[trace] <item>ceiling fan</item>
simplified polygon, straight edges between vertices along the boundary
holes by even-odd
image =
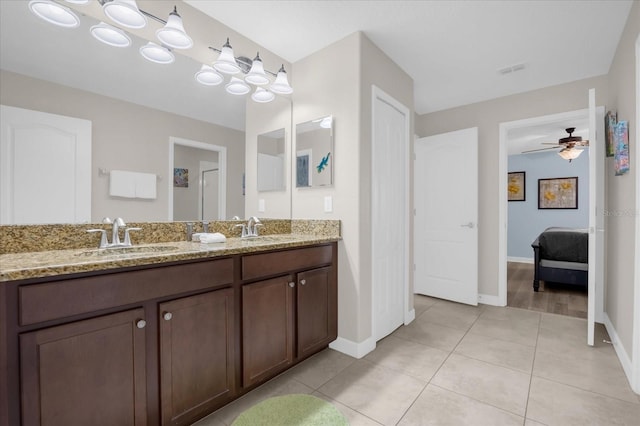
[[[584,140],[579,136],[574,136],[572,135],[575,130],[574,126],[565,129],[569,136],[565,137],[559,139],[557,143],[541,143],[544,145],[554,145],[546,148],[542,148],[524,151],[521,153],[528,153],[561,148],[560,152],[567,151],[571,150],[577,146],[589,146],[589,140]]]

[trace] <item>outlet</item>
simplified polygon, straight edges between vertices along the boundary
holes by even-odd
[[[265,200],[263,199],[259,199],[258,202],[258,211],[261,212],[265,212],[266,209],[265,204]]]

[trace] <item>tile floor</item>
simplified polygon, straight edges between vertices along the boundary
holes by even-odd
[[[326,399],[343,412],[352,426],[381,425],[522,425],[526,426],[549,425],[640,425],[640,396],[632,392],[612,346],[602,342],[607,337],[603,326],[597,330],[595,348],[586,346],[586,322],[582,319],[518,309],[483,306],[473,307],[416,295],[416,320],[408,326],[403,326],[377,344],[377,348],[363,359],[357,360],[333,350],[327,349],[200,421],[197,426],[229,426],[238,414],[263,399],[289,393],[307,393]]]

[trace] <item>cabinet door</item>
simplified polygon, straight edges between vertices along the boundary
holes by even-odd
[[[243,349],[243,383],[245,387],[271,376],[283,369],[293,361],[293,296],[295,284],[289,275],[276,278],[246,285],[242,287]]]
[[[128,311],[21,334],[20,339],[22,421],[23,426],[37,425],[46,426],[52,425],[79,426],[146,425],[146,379],[144,313],[143,308]]]
[[[331,267],[326,267],[303,272],[297,274],[297,358],[303,358],[315,352],[337,338],[337,290]]]
[[[201,414],[210,411],[228,401],[235,393],[234,307],[233,289],[225,289],[171,301],[159,305],[161,397],[162,425],[189,424]]]

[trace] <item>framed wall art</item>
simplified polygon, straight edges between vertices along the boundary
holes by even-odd
[[[605,149],[606,157],[614,157],[614,137],[617,121],[617,112],[608,111],[605,117]]]
[[[522,171],[518,172],[508,172],[508,201],[526,201],[526,172]]]
[[[538,209],[578,209],[578,176],[574,177],[550,178],[542,179],[538,179]]]
[[[189,183],[189,174],[188,169],[184,168],[174,168],[173,186],[180,188],[187,188]]]
[[[615,175],[619,176],[629,172],[630,167],[629,154],[629,136],[628,121],[619,121],[616,125],[614,135],[614,161]]]

